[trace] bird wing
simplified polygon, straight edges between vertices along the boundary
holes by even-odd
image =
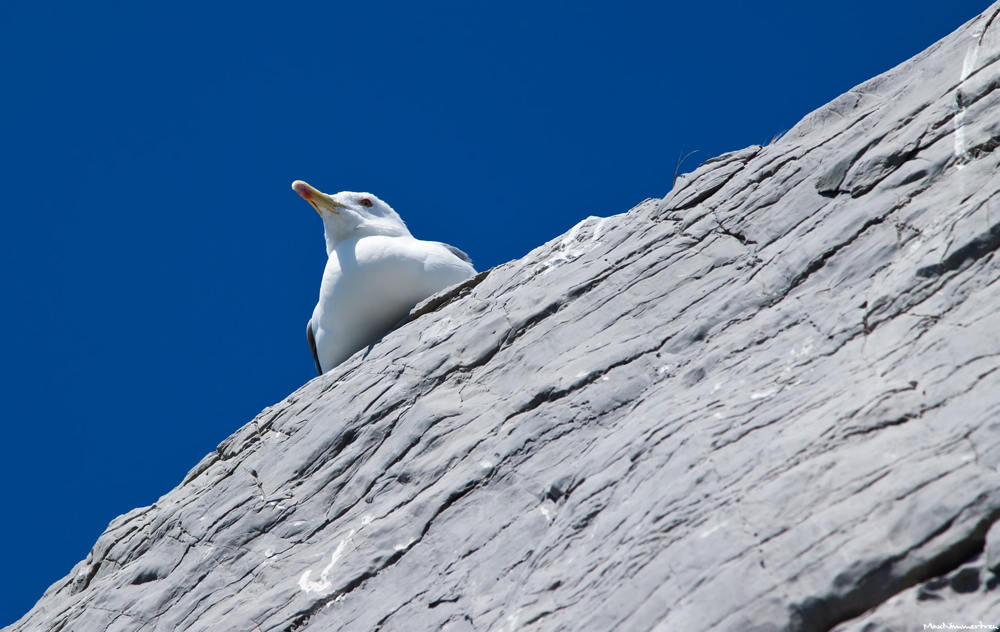
[[[440,242],[435,242],[444,247],[460,259],[472,265],[472,261],[468,254],[461,250],[453,246]]]
[[[311,319],[307,323],[307,339],[318,374],[322,375],[323,373],[318,356],[316,344]]]

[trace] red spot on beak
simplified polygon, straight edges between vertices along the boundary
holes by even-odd
[[[292,185],[293,190],[305,200],[308,202],[311,201],[312,195],[311,187],[302,181],[295,181]]]

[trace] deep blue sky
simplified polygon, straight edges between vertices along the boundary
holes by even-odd
[[[303,330],[315,302],[325,258],[320,219],[289,187],[300,178],[325,191],[371,191],[395,207],[417,237],[448,242],[467,251],[481,270],[519,257],[588,216],[619,214],[643,199],[667,194],[679,152],[701,150],[686,163],[685,172],[710,156],[767,141],[825,102],[916,54],[988,7],[986,0],[902,0],[657,2],[331,2],[296,5],[234,3],[228,8],[173,2],[61,3],[9,0],[0,3],[0,186],[3,214],[0,331],[2,345],[0,470],[6,491],[0,530],[7,578],[0,601],[0,626],[15,621],[88,551],[110,520],[169,491],[199,459],[235,430],[315,375]]]

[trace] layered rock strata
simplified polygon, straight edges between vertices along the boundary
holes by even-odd
[[[1000,4],[994,6],[927,51],[813,112],[777,142],[716,157],[677,181],[667,198],[646,200],[625,214],[587,218],[560,238],[428,301],[383,341],[266,410],[220,445],[157,503],[115,519],[89,554],[10,630],[316,630],[830,630],[923,629],[923,623],[1000,624],[1000,528],[1000,401],[1000,151]]]

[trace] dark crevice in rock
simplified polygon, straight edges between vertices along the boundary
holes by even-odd
[[[479,481],[471,480],[461,488],[452,492],[424,525],[420,535],[410,546],[405,549],[397,551],[385,559],[384,563],[376,569],[364,571],[345,585],[342,589],[315,602],[306,610],[299,613],[282,632],[291,632],[301,629],[306,626],[314,615],[332,601],[350,593],[379,573],[398,562],[412,546],[424,538],[436,519],[478,485]],[[330,519],[329,523],[336,519]]]
[[[792,154],[785,154],[768,164],[762,165],[759,171],[750,176],[747,180],[747,184],[741,189],[734,193],[739,193],[751,186],[755,187],[779,173],[785,166],[799,162],[801,157],[800,155]]]
[[[428,603],[427,607],[432,609],[446,603],[454,603],[458,601],[461,597],[459,594],[454,596],[446,597],[434,600]]]
[[[843,249],[851,245],[863,234],[871,227],[881,224],[886,221],[886,216],[880,216],[869,220],[862,226],[860,230],[845,241],[836,245],[825,252],[818,258],[813,261],[798,275],[789,283],[788,288],[781,297],[775,301],[780,300],[795,288],[803,283],[813,274],[823,268],[827,261]]]
[[[378,402],[385,394],[391,390],[395,383],[390,382],[379,394],[374,397],[370,401],[361,412],[362,416],[369,411],[368,410]]]
[[[139,585],[161,579],[155,570],[147,570],[138,574],[131,583],[131,585]]]
[[[552,403],[565,397],[598,380],[613,369],[630,363],[642,356],[655,352],[659,345],[653,349],[644,350],[635,355],[611,364],[601,372],[595,371],[590,373],[582,380],[565,389],[559,389],[551,388],[538,392],[532,399],[504,418],[504,423],[514,417],[530,412],[545,403]]]
[[[377,621],[371,632],[380,632],[384,624],[402,609],[426,593],[426,591],[422,591],[410,599],[411,600],[406,601],[390,611]]]
[[[719,232],[725,235],[736,239],[744,246],[753,245],[757,244],[757,242],[746,237],[744,234],[727,229],[718,219],[717,222],[719,228]]]
[[[908,413],[890,420],[879,422],[871,426],[845,432],[841,437],[845,439],[853,436],[869,434],[883,429],[888,427],[902,425],[913,419],[921,418],[920,413]]]
[[[920,143],[922,137],[911,145],[906,146],[882,158],[875,163],[868,166],[868,171],[878,171],[878,177],[874,178],[860,186],[855,187],[850,190],[851,197],[858,198],[870,193],[873,189],[910,160],[916,157],[921,148]]]
[[[340,433],[332,437],[329,442],[318,447],[293,473],[296,478],[307,478],[314,473],[331,462],[335,458],[345,449],[356,441],[359,435],[358,429],[351,427],[347,427]]]
[[[999,8],[993,12],[987,20],[979,37],[978,41],[977,46],[981,46],[986,33],[997,16],[1000,12],[1000,8]]]
[[[970,567],[967,567],[960,570],[950,578],[948,582],[950,587],[957,593],[971,593],[977,591],[981,586],[979,569]]]
[[[85,573],[79,574],[74,578],[71,589],[70,594],[76,594],[88,588],[90,584],[97,572],[101,563],[96,561],[89,564]]]
[[[718,156],[708,158],[697,167],[699,168],[718,163],[718,166],[723,166],[730,163],[739,161],[745,164],[758,155],[763,148],[761,145],[754,145],[744,149],[725,153]]]
[[[247,447],[259,441],[260,437],[256,434],[245,437],[237,434],[226,440],[218,446],[217,452],[221,460],[227,461],[237,456],[244,451]],[[237,444],[239,444],[239,448],[237,450]]]
[[[959,110],[964,110],[970,107],[1000,88],[1000,80],[994,80],[984,86],[978,91],[971,95],[963,95],[961,89],[956,89],[955,98],[956,104]]]
[[[382,570],[395,564],[407,551],[397,551],[386,559],[385,564],[376,570],[370,570],[363,572],[346,584],[344,588],[316,601],[307,609],[298,613],[281,632],[293,632],[305,628],[316,614],[336,599],[352,592],[374,577]]]
[[[564,300],[554,301],[544,309],[512,327],[497,345],[471,363],[453,367],[436,378],[435,387],[447,381],[453,374],[461,372],[468,372],[487,364],[503,349],[510,346],[520,337],[553,315],[565,308],[572,301],[593,290],[614,273],[614,268],[599,276],[566,292]]]
[[[182,481],[181,486],[186,485],[195,479],[210,468],[215,463],[223,457],[217,452],[212,452],[207,455],[193,468],[189,472]]]
[[[542,619],[557,612],[563,608],[552,608],[550,609],[545,609],[533,615],[524,621],[524,625],[527,626],[535,624]]]
[[[413,448],[419,445],[426,433],[437,424],[453,416],[446,415],[435,419],[424,427],[422,432],[411,441],[402,449],[384,466],[383,471],[387,472],[406,457]],[[411,480],[410,475],[404,473],[395,478],[399,483],[406,484]],[[362,496],[369,496],[380,479],[376,478],[371,483]]]
[[[834,579],[832,588],[835,593],[821,597],[811,597],[791,606],[789,631],[794,632],[825,632],[874,608],[906,589],[936,577],[949,574],[983,551],[986,543],[986,534],[992,524],[1000,518],[1000,499],[981,495],[974,503],[964,509],[921,542],[902,554],[889,557],[873,568],[866,569],[863,562],[856,562],[854,566]],[[918,549],[949,531],[968,511],[982,514],[975,526],[963,537],[934,556],[923,559]]]
[[[319,445],[308,457],[302,460],[302,464],[291,473],[294,478],[300,480],[306,479],[330,464],[332,460],[341,454],[345,449],[356,441],[359,435],[358,430],[353,427],[348,427],[342,432],[332,437],[324,443]],[[393,410],[399,407],[394,406]]]
[[[656,213],[653,219],[659,219],[667,212],[678,212],[693,208],[716,193],[740,173],[744,170],[749,161],[758,154],[762,147],[757,147],[739,152],[733,152],[705,162],[699,168],[719,162],[718,166],[701,174],[694,173],[697,177],[676,193],[680,194],[692,187],[697,188],[698,183],[710,180],[709,176],[728,166],[733,163],[740,163],[740,167],[731,173],[726,175],[702,190],[698,190],[692,197],[684,199],[683,203],[678,206],[667,205]]]
[[[993,152],[998,147],[1000,147],[1000,136],[993,136],[986,141],[978,145],[969,148],[966,153],[973,160],[978,159]]]
[[[575,286],[566,292],[566,296],[567,302],[574,300],[588,293],[599,286],[613,274],[617,270],[609,268],[606,272],[595,277],[585,283]]]
[[[600,506],[590,510],[587,514],[572,522],[571,527],[576,531],[580,531],[589,526],[592,522],[603,510],[605,506]]]
[[[208,591],[201,596],[194,605],[190,607],[190,611],[181,621],[182,625],[190,617],[194,616],[195,620],[197,620],[198,614],[198,609],[204,601],[210,599],[212,595],[212,591]],[[208,576],[210,572],[206,571],[198,576],[190,588],[189,593],[195,593],[197,588],[201,585]],[[184,624],[184,628],[191,627]]]
[[[950,255],[942,262],[921,268],[917,270],[916,276],[920,278],[931,278],[938,277],[946,273],[960,269],[968,262],[973,262],[991,253],[1000,247],[1000,223],[993,225],[989,230],[979,235],[967,244]]]
[[[843,192],[839,189],[848,172],[854,164],[858,162],[870,149],[878,144],[884,137],[878,137],[853,154],[840,159],[822,175],[816,180],[815,187],[818,193],[825,197],[834,197]]]
[[[305,537],[309,540],[345,515],[363,498],[369,503],[374,502],[371,493],[378,481],[379,477],[373,477],[368,483],[364,490],[351,501],[341,503],[339,509],[326,517],[321,524],[314,529]],[[378,452],[391,435],[396,423],[394,422],[382,432],[381,439],[375,447],[367,451],[370,454]],[[341,492],[347,485],[347,481],[341,481],[328,495],[332,498],[339,499]]]

